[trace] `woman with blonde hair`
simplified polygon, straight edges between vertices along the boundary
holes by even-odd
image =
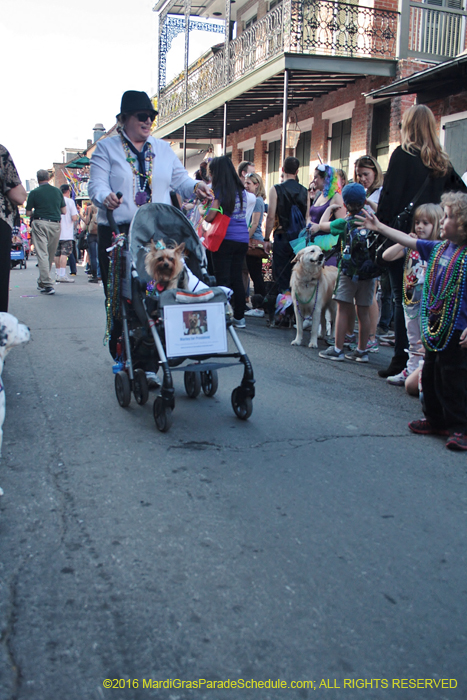
[[[428,203],[439,204],[443,192],[451,190],[467,191],[466,186],[450,164],[449,157],[441,147],[436,130],[436,121],[430,109],[424,105],[414,105],[404,112],[401,127],[401,146],[397,147],[391,156],[378,205],[377,218],[385,224],[393,227],[397,226],[396,217],[411,203],[418,206]],[[394,326],[395,338],[394,355],[388,368],[379,370],[378,375],[385,378],[399,374],[406,367],[408,342],[405,324],[403,304],[403,275],[404,259],[391,262],[388,266],[394,302]],[[411,231],[412,221],[409,216],[404,233]]]
[[[250,241],[255,240],[263,242],[262,226],[265,208],[266,191],[261,176],[256,173],[247,173],[245,176],[245,189],[256,196],[256,201],[248,228]],[[246,258],[246,265],[250,276],[253,282],[255,294],[258,294],[264,297],[266,292],[262,269],[262,258],[256,255],[247,253]],[[245,315],[263,317],[264,315],[264,310],[259,308],[254,308],[245,312]]]

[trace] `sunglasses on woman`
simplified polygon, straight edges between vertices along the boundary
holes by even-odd
[[[144,123],[145,122],[149,119],[153,122],[155,118],[156,114],[156,112],[139,112],[134,115],[138,120],[139,121]]]

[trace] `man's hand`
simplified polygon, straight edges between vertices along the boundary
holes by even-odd
[[[203,200],[208,199],[212,201],[214,197],[211,188],[205,183],[200,181],[196,186],[195,191],[197,197]]]
[[[264,249],[267,254],[269,254],[272,250],[272,243],[269,239],[268,241],[264,241]]]
[[[467,348],[467,328],[463,330],[460,337],[460,341],[459,343],[460,347],[465,348]]]
[[[123,200],[123,197],[119,200],[115,193],[111,193],[104,199],[103,203],[104,207],[112,211],[118,208]]]

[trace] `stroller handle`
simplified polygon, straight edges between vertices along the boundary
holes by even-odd
[[[107,218],[110,226],[115,234],[119,235],[120,231],[118,226],[115,221],[114,215],[112,210],[106,208]],[[119,200],[120,200],[123,196],[121,192],[117,192],[116,195]]]

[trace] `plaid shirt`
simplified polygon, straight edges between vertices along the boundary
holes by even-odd
[[[8,191],[21,184],[21,181],[13,161],[8,151],[4,146],[0,145],[0,218],[13,227],[15,217],[17,213],[17,207],[11,203],[7,196]]]

